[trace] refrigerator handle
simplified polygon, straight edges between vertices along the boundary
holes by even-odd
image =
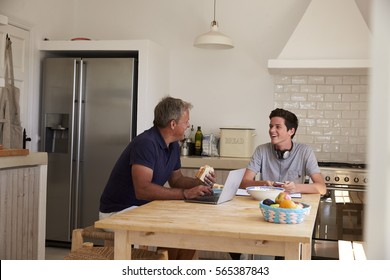
[[[79,76],[77,96],[78,101],[77,105],[77,129],[76,148],[75,173],[76,171],[75,177],[74,192],[75,190],[74,201],[74,210],[75,214],[74,223],[74,228],[77,228],[79,224],[80,208],[80,195],[79,197],[80,191],[80,174],[81,152],[82,125],[83,119],[82,121],[83,116],[82,112],[83,102],[84,75],[84,67],[85,65],[82,59],[78,62],[80,63],[79,72]]]
[[[78,91],[78,78],[79,62],[76,58],[73,61],[73,74],[72,97],[72,111],[71,115],[72,117],[71,121],[70,134],[71,135],[70,142],[70,175],[69,173],[70,179],[70,191],[69,210],[69,226],[70,224],[69,240],[71,239],[72,229],[75,228],[76,223],[75,212],[72,210],[74,206],[75,196],[78,193],[75,191],[74,168],[75,163],[76,165],[75,152],[75,132],[77,127],[76,124],[76,120],[78,119],[76,115],[78,99],[77,95]]]

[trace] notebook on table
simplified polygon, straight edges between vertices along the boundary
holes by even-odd
[[[232,200],[234,196],[235,196],[244,175],[246,168],[241,169],[233,170],[229,172],[228,176],[224,185],[221,191],[215,191],[212,195],[199,196],[195,198],[187,199],[184,201],[189,202],[203,203],[212,204],[220,204]]]

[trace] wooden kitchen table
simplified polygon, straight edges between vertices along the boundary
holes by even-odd
[[[311,247],[312,235],[319,203],[320,195],[310,194],[294,200],[308,203],[312,207],[310,213],[301,224],[277,224],[266,222],[258,206],[259,202],[247,196],[237,196],[231,201],[218,205],[190,203],[179,200],[154,201],[140,207],[120,213],[108,218],[95,222],[95,227],[110,229],[115,232],[114,259],[131,259],[131,248],[132,244],[213,251],[246,253],[251,254],[283,256],[287,259],[311,259]]]

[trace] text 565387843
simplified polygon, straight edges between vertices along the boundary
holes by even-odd
[[[269,274],[269,267],[263,266],[265,267],[241,266],[229,266],[227,267],[216,267],[215,270],[215,275],[263,275],[265,276]]]

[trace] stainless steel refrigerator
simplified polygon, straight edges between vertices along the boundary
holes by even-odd
[[[46,224],[46,241],[67,242],[71,240],[71,233],[74,228],[85,227],[93,224],[98,218],[99,200],[110,173],[119,155],[135,134],[136,92],[137,67],[135,58],[46,58],[43,63],[42,97],[41,112],[41,150],[48,153],[47,209]]]

